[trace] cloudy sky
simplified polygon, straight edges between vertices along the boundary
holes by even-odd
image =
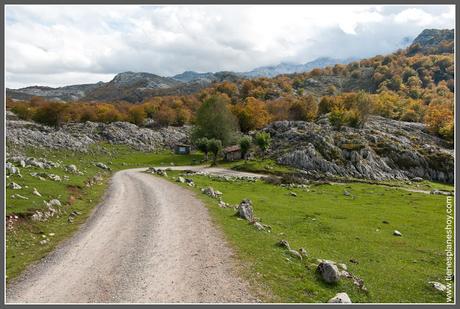
[[[302,6],[133,6],[92,6],[10,5],[5,8],[6,26],[5,31],[6,87],[17,88],[32,85],[58,86],[101,81],[108,81],[117,73],[125,71],[142,71],[168,76],[191,70],[203,72],[224,70],[247,71],[259,66],[277,64],[281,62],[304,63],[323,56],[339,58],[364,57],[388,53],[404,46],[425,28],[454,28],[455,6],[335,6],[331,5],[317,6],[308,5]]]

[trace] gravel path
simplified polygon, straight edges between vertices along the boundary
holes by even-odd
[[[254,173],[241,171],[232,170],[224,168],[218,167],[211,167],[204,165],[195,165],[191,166],[181,166],[159,167],[154,168],[161,169],[167,169],[183,171],[187,170],[195,172],[204,172],[208,174],[220,176],[232,176],[249,177],[260,178],[267,177],[267,175],[258,173]]]
[[[177,302],[194,303],[199,302],[212,303],[217,302],[236,303],[257,301],[248,291],[248,284],[235,274],[236,264],[232,251],[224,241],[222,234],[211,222],[207,209],[191,192],[163,179],[142,173],[140,169],[119,171],[113,176],[111,185],[104,201],[76,235],[67,241],[41,262],[30,268],[17,280],[7,288],[7,303],[168,303]]]

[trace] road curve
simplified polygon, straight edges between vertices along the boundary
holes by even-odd
[[[7,288],[7,303],[200,303],[222,302],[227,303],[255,302],[256,298],[251,296],[247,284],[235,272],[236,263],[232,251],[225,242],[221,233],[212,223],[206,207],[189,191],[161,178],[142,173],[140,168],[115,172],[104,201],[76,234],[39,263],[31,267]]]

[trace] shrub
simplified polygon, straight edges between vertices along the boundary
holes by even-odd
[[[271,138],[269,133],[265,132],[260,132],[256,134],[255,139],[256,143],[261,151],[264,152],[267,150],[271,143]]]

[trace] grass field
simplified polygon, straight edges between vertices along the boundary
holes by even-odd
[[[31,263],[44,257],[56,247],[59,243],[72,235],[91,213],[92,209],[100,202],[101,198],[107,187],[109,179],[113,171],[134,167],[170,165],[189,165],[201,159],[202,155],[193,154],[189,155],[175,155],[169,152],[153,153],[134,151],[130,148],[125,146],[117,146],[105,144],[94,148],[88,153],[39,149],[30,149],[26,151],[27,155],[36,158],[45,158],[51,161],[60,163],[60,167],[47,169],[42,169],[35,167],[20,168],[22,177],[15,175],[10,176],[6,179],[6,183],[15,182],[23,187],[18,190],[6,189],[6,216],[17,215],[18,220],[13,229],[7,231],[6,240],[6,273],[8,281],[17,276]],[[52,199],[59,199],[63,205],[62,209],[63,213],[59,217],[55,217],[45,222],[31,221],[30,216],[34,211],[46,209],[44,202]],[[31,176],[35,172],[44,172],[59,175],[63,181],[44,180]],[[97,174],[101,175],[103,179],[100,184],[90,187],[85,187],[85,181]],[[65,165],[74,164],[84,175],[77,175],[65,171]],[[67,221],[68,215],[73,211],[77,211],[80,213],[71,224]],[[95,162],[102,162],[110,167],[111,171],[105,171],[95,166]],[[42,197],[32,194],[34,187],[41,193]],[[11,197],[18,194],[28,199]],[[39,244],[43,240],[48,240],[47,244]],[[69,176],[68,180],[64,180],[64,176]]]
[[[421,183],[391,182],[381,185],[357,183],[325,185],[311,185],[306,189],[288,189],[262,182],[223,182],[203,176],[192,176],[198,188],[188,188],[197,192],[197,196],[206,202],[215,221],[222,229],[247,270],[245,276],[257,287],[270,291],[265,301],[284,302],[324,302],[339,292],[348,292],[353,302],[445,302],[445,296],[428,286],[428,281],[444,282],[445,205],[447,197],[406,191],[402,189],[429,190],[433,189],[452,190],[452,186],[425,181]],[[21,168],[22,178],[10,176],[6,182],[16,181],[24,188],[19,190],[7,189],[7,214],[19,216],[19,222],[13,230],[7,232],[7,281],[17,276],[29,265],[45,256],[61,242],[71,236],[91,213],[100,200],[114,171],[133,167],[183,165],[197,164],[203,155],[174,155],[168,152],[154,153],[138,152],[124,146],[103,145],[86,154],[64,151],[28,150],[28,155],[61,163],[61,167],[49,169]],[[271,233],[258,231],[244,221],[237,220],[232,209],[219,208],[216,201],[200,193],[199,188],[210,185],[224,193],[223,198],[226,203],[237,204],[244,198],[250,198],[253,202],[256,217],[273,228]],[[354,286],[350,280],[344,279],[336,285],[325,285],[314,273],[318,258],[327,259],[346,264],[351,272],[364,280],[367,293]],[[294,171],[268,160],[225,163],[219,165],[232,169],[280,175]],[[64,214],[45,222],[35,222],[27,219],[33,211],[44,208],[44,200],[48,201],[57,197],[63,204]],[[310,257],[301,262],[290,256],[275,244],[281,239],[287,239],[294,249],[305,247]],[[40,171],[70,177],[62,182],[35,179],[30,173]],[[99,173],[104,177],[100,184],[88,188],[84,186],[85,180]],[[85,174],[80,176],[68,173],[63,168],[69,164],[74,164]],[[75,210],[81,212],[72,224],[67,221],[68,214]],[[95,166],[95,162],[103,162],[111,168],[110,173]],[[10,195],[19,193],[29,199],[12,199]],[[181,172],[172,171],[168,173],[170,181]],[[42,198],[31,194],[34,187],[41,193]],[[399,230],[403,237],[393,237],[393,230]],[[344,196],[344,190],[350,192],[351,196]],[[49,240],[45,245],[39,243],[44,239]],[[296,197],[290,195],[290,191],[297,192]]]
[[[243,265],[248,268],[247,277],[257,286],[268,288],[273,296],[266,301],[285,302],[326,302],[338,292],[346,292],[354,302],[400,303],[427,302],[445,302],[445,296],[428,285],[428,281],[438,281],[444,283],[445,265],[445,211],[446,197],[405,191],[400,189],[377,185],[355,183],[351,184],[313,185],[306,189],[288,189],[258,181],[254,183],[244,182],[227,182],[210,179],[204,176],[192,176],[197,188],[186,187],[197,192],[197,196],[206,202],[213,217],[237,252]],[[245,221],[237,220],[234,208],[218,208],[217,201],[200,193],[200,188],[210,185],[223,193],[223,201],[237,205],[244,197],[252,200],[256,217],[273,228],[271,233],[257,230]],[[354,286],[349,279],[343,279],[336,285],[329,285],[322,282],[315,273],[318,258],[333,260],[339,263],[345,263],[353,274],[363,279],[368,291],[367,293]],[[287,255],[285,251],[276,245],[280,239],[287,239],[294,249],[305,247],[310,257],[302,262]],[[449,186],[423,182],[425,187],[445,189]],[[393,230],[399,230],[403,237],[393,236]],[[169,176],[177,176],[180,172],[170,172]],[[353,196],[344,196],[344,190],[350,192]],[[290,191],[297,193],[297,197],[291,196]]]

